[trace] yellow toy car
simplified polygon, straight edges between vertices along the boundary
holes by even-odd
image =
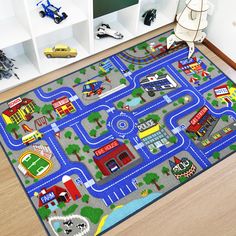
[[[44,51],[45,56],[48,58],[67,58],[76,57],[77,55],[77,50],[66,45],[62,44],[58,44],[51,48],[46,48]]]

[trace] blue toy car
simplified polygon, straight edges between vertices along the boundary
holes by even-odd
[[[42,1],[37,4],[38,6],[40,3],[43,8],[44,9],[40,11],[39,14],[43,19],[45,16],[49,17],[54,20],[55,23],[58,24],[68,17],[66,13],[65,12],[61,13],[61,15],[60,16],[59,12],[61,8],[61,7],[58,8],[51,4],[49,0],[47,0],[47,4],[42,3]]]

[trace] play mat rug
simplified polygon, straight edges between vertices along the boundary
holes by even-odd
[[[43,224],[49,235],[100,235],[127,218],[210,167],[236,151],[236,85],[197,49],[192,59],[187,59],[188,50],[185,45],[176,45],[167,52],[165,43],[170,31],[70,74],[0,105],[0,140],[5,152]]]

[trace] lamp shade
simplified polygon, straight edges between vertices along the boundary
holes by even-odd
[[[209,9],[209,5],[207,0],[187,0],[186,3],[186,5],[190,10],[198,12],[204,12],[208,10]]]
[[[185,9],[182,13],[178,14],[177,19],[178,24],[182,26],[182,27],[186,29],[195,31],[202,30],[206,28],[208,24],[207,19],[207,12],[198,12],[192,13],[192,10],[188,9],[190,8],[185,8]],[[194,15],[194,20],[193,17],[193,13]]]

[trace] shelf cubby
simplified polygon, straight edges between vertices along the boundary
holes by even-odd
[[[32,40],[29,40],[22,42],[3,49],[6,54],[7,54],[8,58],[15,59],[14,64],[17,69],[14,69],[14,72],[18,75],[19,79],[18,79],[14,76],[13,76],[9,79],[4,79],[0,80],[0,90],[5,90],[14,87],[30,80],[39,76],[40,74],[37,62],[36,54],[34,50],[34,46]]]
[[[0,49],[3,48],[22,42],[31,38],[29,24],[27,18],[26,9],[24,4],[23,1],[15,0],[0,0],[0,27],[1,31],[0,42]]]
[[[165,25],[172,23],[174,21],[178,6],[178,0],[140,0],[140,9],[138,21],[138,28],[137,35],[141,35],[164,26]],[[144,24],[144,20],[142,16],[147,10],[153,9],[153,8],[157,10],[157,16],[154,22],[152,22],[151,26],[148,26]]]
[[[96,53],[112,47],[129,40],[134,37],[135,37],[137,25],[138,10],[138,6],[134,4],[134,6],[129,7],[106,15],[98,18],[94,19],[94,51]],[[125,38],[121,39],[115,39],[111,37],[108,37],[100,39],[96,39],[96,33],[98,26],[102,23],[109,24],[111,28],[123,34]],[[132,14],[129,13],[132,12]]]
[[[54,32],[52,32],[46,35],[40,36],[36,38],[36,45],[37,45],[40,64],[40,71],[44,74],[57,69],[65,66],[74,62],[82,59],[88,56],[90,50],[89,45],[89,41],[88,22],[87,21],[79,23],[64,28]],[[72,48],[76,48],[78,53],[77,57],[73,58],[47,58],[44,54],[44,48],[52,48],[57,44],[66,44]]]
[[[58,30],[72,25],[78,23],[88,20],[88,7],[86,1],[80,0],[51,0],[50,2],[56,6],[57,7],[61,7],[60,13],[65,12],[68,16],[67,18],[58,24],[55,23],[54,20],[48,17],[41,18],[39,14],[40,10],[44,10],[43,9],[40,5],[36,7],[35,1],[29,0],[27,0],[29,12],[29,17],[31,22],[32,28],[32,34],[36,37],[53,32]]]

